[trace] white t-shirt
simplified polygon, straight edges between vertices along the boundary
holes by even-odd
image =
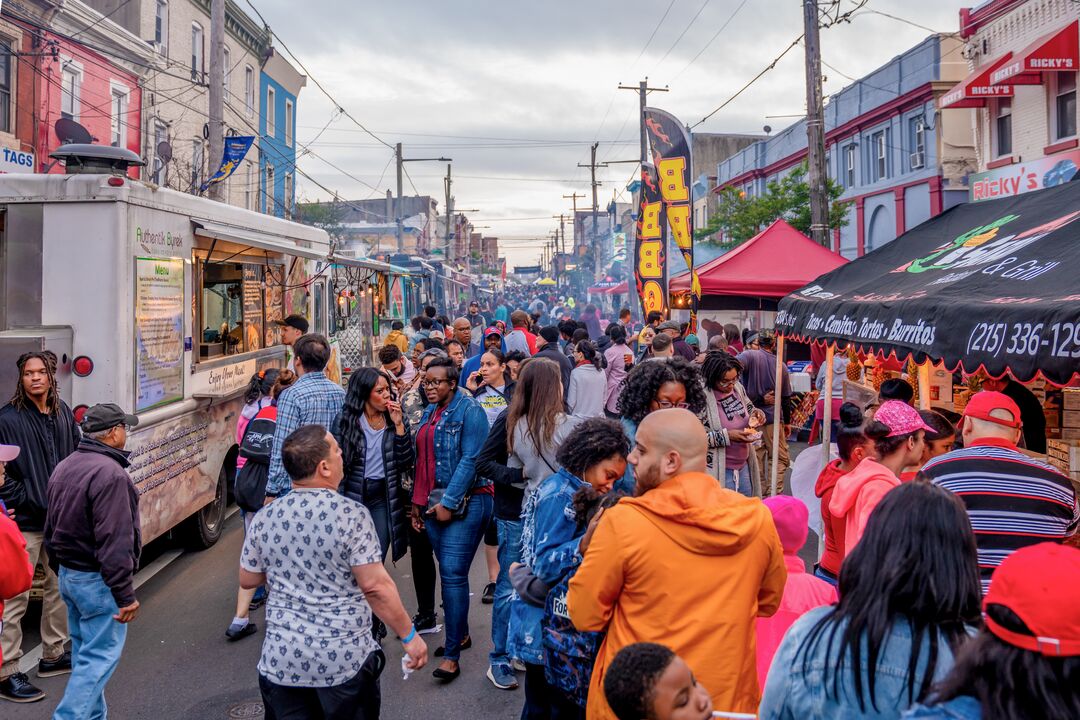
[[[353,567],[382,562],[381,546],[369,511],[361,504],[328,489],[297,488],[256,512],[246,535],[240,565],[248,571],[266,574],[269,593],[265,615],[266,631],[257,671],[277,685],[296,687],[329,687],[342,684],[356,676],[370,653],[379,648],[371,633],[371,610],[351,571]]]
[[[365,438],[366,451],[365,458],[365,479],[382,479],[386,476],[382,449],[386,426],[377,430],[373,429],[367,420],[366,415],[361,415],[360,422]]]

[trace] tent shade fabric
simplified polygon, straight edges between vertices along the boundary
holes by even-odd
[[[758,297],[779,299],[808,283],[815,277],[843,265],[846,261],[843,257],[809,239],[781,218],[754,237],[730,251],[697,268],[702,290],[703,299],[712,296]],[[684,273],[672,278],[668,289],[672,293],[688,293],[690,289],[690,273]]]
[[[895,353],[900,359],[912,354],[920,364],[925,358],[943,361],[948,369],[973,372],[982,367],[995,378],[1010,370],[1021,382],[1042,375],[1055,384],[1067,384],[1080,367],[1080,284],[1077,273],[1080,252],[1080,182],[1072,182],[1013,197],[960,205],[918,226],[887,245],[825,275],[780,301],[776,330],[803,340],[853,342],[857,347]]]
[[[989,63],[979,67],[964,80],[939,98],[939,109],[960,108],[985,107],[988,99],[1000,97],[1012,97],[1014,93],[1011,84],[993,85],[990,80],[992,74],[1012,59],[1012,53],[1007,53],[1001,57]]]
[[[1002,65],[989,76],[992,85],[1006,84],[1013,85],[1042,84],[1045,72],[1070,72],[1075,73],[1080,66],[1080,21],[1074,21],[1063,28],[1044,35],[1014,56],[1010,61]]]

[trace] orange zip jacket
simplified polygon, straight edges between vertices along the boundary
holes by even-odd
[[[569,583],[568,611],[578,630],[608,631],[593,668],[587,711],[588,720],[615,720],[601,690],[605,671],[620,649],[635,642],[655,642],[668,646],[688,663],[699,681],[710,692],[717,710],[755,713],[760,695],[756,669],[755,619],[759,616],[770,616],[778,610],[787,577],[781,546],[771,515],[761,502],[724,489],[708,474],[694,472],[678,475],[640,497],[624,499],[603,514],[579,570]]]

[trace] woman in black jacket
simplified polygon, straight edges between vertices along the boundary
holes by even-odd
[[[344,474],[340,490],[345,496],[364,504],[370,512],[378,534],[384,557],[389,553],[395,562],[406,554],[408,545],[409,499],[401,484],[402,476],[410,471],[414,463],[415,453],[411,436],[406,426],[400,404],[393,398],[389,379],[386,374],[373,368],[363,368],[353,373],[350,379],[343,408],[335,420],[332,432],[342,449]]]

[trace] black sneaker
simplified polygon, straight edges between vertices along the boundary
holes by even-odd
[[[482,604],[493,604],[496,584],[494,583],[488,583],[485,588],[482,595]]]
[[[237,641],[243,638],[251,635],[257,633],[257,627],[256,623],[250,621],[242,626],[231,624],[227,629],[225,635],[229,641]]]
[[[419,635],[436,633],[440,631],[441,627],[437,622],[437,617],[434,613],[430,614],[422,614],[418,613],[412,618],[412,622]]]
[[[55,659],[49,660],[43,658],[39,661],[37,669],[37,677],[44,678],[62,675],[71,673],[72,669],[72,656],[70,651],[66,651],[62,655]]]
[[[30,703],[39,701],[45,698],[45,693],[40,689],[30,683],[28,677],[25,673],[17,673],[0,681],[0,698],[17,703]]]

